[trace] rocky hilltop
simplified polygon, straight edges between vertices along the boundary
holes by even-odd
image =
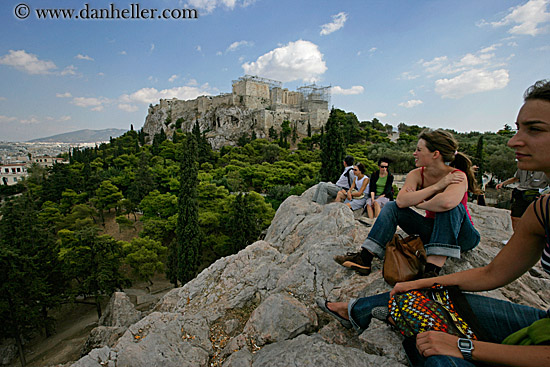
[[[373,261],[373,273],[366,278],[336,264],[332,259],[334,255],[357,250],[370,229],[355,220],[352,212],[344,204],[336,203],[320,206],[311,202],[314,186],[299,197],[293,195],[281,205],[275,216],[264,240],[258,241],[234,255],[218,260],[189,283],[166,294],[149,314],[141,315],[127,308],[129,302],[122,293],[115,295],[101,329],[95,331],[96,341],[89,341],[88,347],[97,347],[71,366],[75,367],[125,366],[222,366],[227,367],[286,366],[406,366],[406,359],[401,347],[401,337],[381,322],[373,320],[369,329],[360,335],[345,329],[335,320],[323,313],[314,303],[318,297],[334,301],[374,294],[391,290],[381,277],[381,261]],[[458,261],[451,260],[445,271],[453,272],[486,264],[496,255],[511,234],[509,211],[470,204],[471,215],[482,236],[481,244]],[[488,292],[492,296],[546,309],[550,297],[550,279],[538,266],[504,289]]]
[[[298,91],[290,91],[282,86],[282,82],[248,75],[233,81],[232,92],[214,96],[201,96],[193,100],[163,99],[157,105],[150,105],[143,129],[151,143],[155,135],[163,130],[167,136],[171,137],[177,128],[189,133],[197,121],[214,149],[218,149],[225,145],[235,145],[240,137],[244,134],[250,135],[254,132],[258,138],[266,138],[272,128],[279,135],[283,121],[289,121],[300,136],[307,136],[309,124],[313,133],[319,132],[329,117],[328,104],[330,97],[330,87],[322,87],[314,85],[300,87]]]

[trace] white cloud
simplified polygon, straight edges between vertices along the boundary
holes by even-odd
[[[382,112],[376,112],[375,114],[374,112],[374,117],[379,118],[383,118],[387,116],[387,114]]]
[[[153,52],[155,48],[155,44],[153,42],[150,47],[150,51],[148,52],[152,53]]]
[[[13,117],[6,116],[4,115],[0,115],[0,123],[6,123],[13,122],[17,120],[17,118]]]
[[[472,69],[450,79],[440,79],[435,81],[435,91],[444,98],[452,98],[457,99],[469,94],[505,88],[509,81],[509,75],[507,70],[503,69],[492,71],[477,69]]]
[[[485,48],[481,49],[480,52],[483,53],[489,52],[496,51],[498,47],[502,46],[502,44],[494,44],[490,46]]]
[[[19,120],[19,123],[24,124],[36,124],[40,122],[40,120],[35,116],[30,116],[29,118],[25,119],[23,119]]]
[[[202,52],[202,48],[199,44],[198,46],[197,44],[196,49],[198,52]]]
[[[5,101],[8,99],[5,97],[1,97],[0,95],[0,101]]]
[[[231,52],[235,51],[239,48],[244,47],[250,47],[254,45],[254,44],[255,43],[243,40],[241,41],[237,41],[232,43],[226,50],[226,52]]]
[[[101,77],[105,76],[106,75],[102,72],[99,72],[97,75]]]
[[[412,89],[410,91],[409,89],[409,94],[413,95],[411,96],[416,96],[416,92]]]
[[[407,80],[413,80],[418,78],[419,76],[420,75],[416,75],[410,72],[403,72],[401,75],[400,79]]]
[[[50,74],[58,67],[51,61],[47,61],[39,60],[37,56],[33,54],[28,53],[23,50],[9,50],[9,53],[0,58],[0,64],[4,64],[15,68],[18,70],[25,72],[29,74]]]
[[[123,51],[120,51],[119,54],[122,55],[127,55],[127,53],[124,49]]]
[[[56,93],[56,97],[61,98],[70,98],[72,97],[71,93],[67,92],[65,93]]]
[[[233,10],[237,4],[242,7],[246,7],[254,3],[256,0],[187,0],[186,5],[187,8],[192,8],[199,9],[203,10],[205,14],[210,13],[218,7],[223,7],[228,10]]]
[[[68,121],[72,119],[72,117],[68,115],[64,115],[66,116],[61,116],[59,119],[59,121]]]
[[[550,23],[550,12],[546,9],[550,3],[550,0],[531,0],[526,3],[509,9],[510,13],[499,21],[490,23],[493,27],[508,26],[514,25],[507,32],[511,34],[526,35],[534,36],[547,32],[549,28],[548,26],[544,26],[545,23]],[[483,24],[487,24],[485,21]]]
[[[208,92],[209,88],[208,84],[205,84],[200,87],[184,86],[161,90],[160,91],[154,88],[143,88],[131,94],[125,94],[120,97],[121,102],[126,104],[135,103],[140,103],[144,104],[157,103],[161,99],[169,99],[176,98],[182,100],[187,100],[196,98],[202,95],[208,95],[212,94]]]
[[[167,80],[172,83],[172,82],[176,81],[179,77],[179,75],[175,74],[174,74]]]
[[[412,108],[419,105],[423,103],[423,101],[419,100],[410,100],[406,102],[399,103],[399,106],[407,108]]]
[[[118,108],[127,112],[135,112],[138,110],[138,106],[131,104],[124,103],[120,103],[119,105],[118,103]]]
[[[93,111],[101,111],[104,109],[104,105],[108,104],[110,102],[109,99],[102,97],[97,98],[93,97],[76,97],[70,102],[73,104],[77,106],[85,108],[89,108]]]
[[[70,65],[61,71],[60,75],[64,76],[67,75],[77,75],[76,71],[77,69],[74,65]]]
[[[319,51],[318,46],[311,42],[302,40],[294,42],[290,42],[286,45],[275,49],[259,57],[255,62],[245,63],[242,66],[246,74],[256,75],[274,79],[283,82],[288,82],[296,80],[301,80],[309,82],[320,80],[318,79],[327,69],[326,65],[323,59],[323,54]]]
[[[148,80],[153,83],[157,83],[158,82],[158,78],[151,76],[150,77],[149,75]]]
[[[331,93],[334,95],[354,95],[361,94],[365,91],[363,86],[352,86],[351,88],[345,89],[339,86],[335,86],[331,88]]]
[[[95,60],[91,57],[87,55],[78,54],[78,55],[74,57],[77,59],[90,61],[94,61]]]
[[[341,12],[337,14],[332,16],[333,20],[333,22],[325,24],[321,26],[322,30],[321,29],[320,35],[328,35],[342,28],[344,25],[347,19],[347,15],[345,12]]]

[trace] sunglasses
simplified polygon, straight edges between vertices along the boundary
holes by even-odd
[[[383,166],[383,165],[378,166],[381,168],[386,168],[386,169],[390,166],[387,165]]]

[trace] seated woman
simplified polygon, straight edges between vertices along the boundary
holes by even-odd
[[[462,291],[477,292],[495,289],[511,283],[527,271],[540,260],[543,270],[550,275],[550,196],[543,196],[528,207],[512,237],[490,264],[482,267],[429,279],[422,279],[396,284],[392,292],[343,303],[326,303],[319,306],[347,326],[353,325],[358,331],[368,327],[372,317],[372,310],[376,307],[375,316],[380,307],[387,307],[390,296],[415,289],[428,287],[435,283],[458,286]],[[550,310],[544,310],[473,294],[464,294],[480,324],[490,335],[490,340],[482,341],[474,340],[469,346],[459,349],[457,336],[435,331],[429,331],[416,335],[416,348],[421,355],[426,358],[425,366],[448,366],[473,367],[477,361],[492,365],[523,366],[550,366],[550,345],[515,345],[501,344],[505,338],[513,334],[511,340],[523,332],[514,334],[523,328],[531,326],[534,322],[550,317]],[[516,123],[518,131],[507,144],[516,151],[517,165],[519,169],[534,171],[543,171],[550,178],[550,81],[539,81],[525,92],[525,102],[519,112]],[[550,332],[546,326],[545,330],[538,329],[539,335]],[[538,327],[540,321],[532,327]]]
[[[413,154],[417,168],[409,172],[404,184],[395,201],[388,202],[381,211],[362,247],[362,251],[334,257],[335,261],[364,275],[370,274],[372,257],[384,258],[386,244],[390,241],[399,225],[408,235],[417,234],[423,241],[427,256],[427,263],[425,267],[425,276],[436,276],[448,257],[460,258],[461,253],[472,249],[479,243],[480,235],[473,225],[467,207],[468,191],[477,191],[476,183],[471,162],[464,154],[457,152],[458,144],[451,133],[441,130],[427,130],[420,134],[416,150]],[[426,210],[425,217],[413,210],[412,206]]]
[[[379,216],[380,211],[388,201],[393,201],[393,176],[389,171],[390,159],[383,157],[378,160],[379,170],[371,175],[368,197],[366,204],[368,218],[375,218]]]
[[[345,199],[344,203],[353,210],[364,208],[366,199],[364,194],[369,182],[369,178],[365,174],[366,168],[362,163],[358,163],[353,169],[355,177],[350,190],[343,190],[339,191],[335,200],[337,202],[341,202]]]

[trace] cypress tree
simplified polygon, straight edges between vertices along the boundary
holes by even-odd
[[[197,143],[193,134],[188,134],[185,139],[180,154],[180,186],[178,196],[178,216],[176,228],[176,233],[177,275],[177,280],[184,284],[194,278],[199,264],[200,232],[198,218],[198,205],[196,188],[198,183],[197,148]]]
[[[321,139],[321,160],[322,164],[320,172],[321,179],[324,181],[336,182],[342,171],[342,163],[345,156],[344,140],[339,121],[336,116],[336,110],[332,108],[329,118],[325,126],[324,133]]]
[[[259,234],[259,230],[255,214],[251,204],[249,194],[244,195],[239,192],[231,206],[230,217],[228,221],[228,225],[230,233],[230,248],[231,254],[237,253],[256,240]]]

